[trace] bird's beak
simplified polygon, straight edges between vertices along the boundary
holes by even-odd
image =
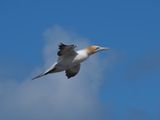
[[[108,50],[110,49],[106,47],[101,47],[100,46],[99,51]]]

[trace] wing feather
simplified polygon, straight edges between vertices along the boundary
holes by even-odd
[[[75,76],[77,73],[78,75],[78,73],[80,69],[80,64],[77,65],[71,68],[66,70],[65,72],[67,77],[68,77],[68,79]]]
[[[77,46],[73,44],[69,45],[68,45],[61,43],[60,43],[59,47],[59,51],[57,53],[58,56],[69,55],[76,54],[76,51],[74,50],[75,46],[76,48]]]

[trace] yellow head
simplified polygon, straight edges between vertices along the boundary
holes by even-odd
[[[90,46],[86,48],[88,54],[90,55],[100,51],[107,50],[109,50],[109,48],[102,47],[94,45],[92,46]]]

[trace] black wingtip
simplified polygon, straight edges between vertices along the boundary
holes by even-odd
[[[66,73],[66,77],[69,79],[73,77],[75,77],[67,74]]]
[[[62,42],[60,42],[60,45],[66,45]]]
[[[59,46],[59,50],[60,49],[66,46],[64,43],[60,42]]]

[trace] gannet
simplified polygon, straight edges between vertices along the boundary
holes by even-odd
[[[80,69],[80,64],[92,55],[100,51],[107,50],[109,50],[109,48],[102,47],[94,45],[90,46],[89,46],[86,48],[81,50],[75,51],[75,49],[77,46],[73,44],[71,45],[67,45],[63,43],[60,43],[59,47],[59,51],[57,52],[58,58],[57,62],[56,62],[48,69],[39,75],[33,78],[32,80],[39,78],[48,74],[53,73],[65,71],[65,73],[68,79],[75,76],[79,71]]]

